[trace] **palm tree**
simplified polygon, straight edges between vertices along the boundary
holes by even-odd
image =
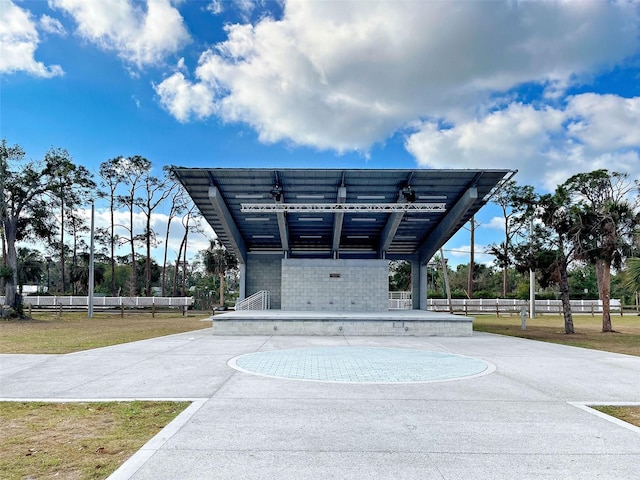
[[[18,256],[18,276],[19,292],[21,295],[24,284],[33,283],[40,284],[44,271],[44,262],[39,251],[28,248],[19,247],[17,252]]]
[[[217,238],[211,240],[208,248],[202,252],[203,256],[203,262],[207,273],[213,275],[218,275],[220,282],[220,305],[224,307],[224,278],[227,271],[237,268],[238,264],[237,258],[225,248],[223,244]]]
[[[628,258],[627,261],[627,267],[625,273],[625,285],[635,290],[636,291],[640,291],[640,258]]]

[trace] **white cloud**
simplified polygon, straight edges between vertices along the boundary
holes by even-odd
[[[11,1],[4,0],[0,13],[0,73],[13,73],[22,71],[32,75],[45,78],[63,75],[63,69],[58,65],[46,66],[41,62],[35,60],[35,52],[39,43],[39,37],[35,22],[30,12],[17,6]]]
[[[422,125],[417,133],[407,136],[406,149],[415,156],[420,165],[436,168],[523,168],[525,176],[534,176],[544,172],[544,168],[548,162],[546,152],[550,146],[552,136],[561,132],[564,113],[553,108],[535,109],[532,105],[511,104],[507,108],[493,112],[479,119],[463,122],[449,128],[441,128],[434,122],[427,122]]]
[[[169,55],[177,53],[190,39],[182,17],[170,0],[148,0],[144,3],[130,0],[102,0],[95,2],[88,2],[84,0],[48,0],[51,6],[65,11],[71,15],[78,24],[77,34],[106,50],[117,52],[118,56],[139,68],[161,62]]]
[[[187,121],[191,116],[195,116],[199,118],[204,118],[212,114],[215,107],[213,97],[213,93],[205,86],[201,84],[195,84],[186,79],[182,72],[176,72],[158,85],[154,86],[156,93],[159,95],[161,104],[177,119],[182,122]]]
[[[418,131],[407,136],[406,149],[416,157],[420,165],[436,168],[446,168],[453,166],[459,168],[506,168],[519,169],[518,183],[539,184],[550,190],[573,174],[600,168],[630,173],[632,177],[640,177],[640,97],[627,99],[612,95],[581,94],[570,98],[565,109],[546,107],[537,109],[532,106],[513,103],[504,108],[474,119],[461,121],[451,126],[441,127],[434,122],[425,122],[419,126]]]
[[[571,97],[566,112],[572,117],[572,121],[568,128],[569,133],[592,151],[599,153],[608,152],[612,149],[637,148],[640,144],[640,97],[630,98],[624,98],[614,95],[599,95],[591,93]]]
[[[67,33],[60,21],[47,15],[42,15],[39,22],[39,26],[41,30],[47,33],[56,35],[65,36]]]
[[[583,76],[618,63],[638,51],[638,8],[631,3],[619,2],[310,2],[303,0],[287,0],[281,19],[263,18],[254,24],[235,24],[227,27],[227,40],[202,53],[190,90],[199,85],[211,91],[214,107],[206,109],[226,121],[247,123],[255,129],[264,143],[286,141],[323,149],[367,151],[371,146],[419,119],[436,119],[455,124],[484,113],[476,110],[479,101],[491,108],[496,93],[505,93],[528,81],[546,86],[548,98],[560,98],[566,87]],[[185,90],[185,83],[170,77],[158,92],[166,109],[181,120],[204,115],[195,102],[184,102],[184,96],[171,90]],[[545,132],[517,132],[521,137],[540,142]],[[551,108],[544,117],[550,122],[553,112]],[[535,114],[539,117],[546,111],[539,107]]]
[[[499,230],[500,232],[504,232],[505,226],[505,221],[504,217],[498,217],[494,216],[489,220],[491,221],[481,224],[482,229],[483,228]]]

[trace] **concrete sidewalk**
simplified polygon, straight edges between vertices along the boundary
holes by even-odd
[[[640,429],[614,422],[581,408],[582,403],[640,403],[640,358],[493,335],[475,333],[473,337],[357,337],[213,336],[210,329],[66,355],[0,355],[0,397],[5,400],[190,399],[195,403],[112,476],[117,479],[405,479],[640,479]],[[495,364],[496,370],[488,375],[439,383],[389,384],[324,383],[269,378],[240,372],[226,365],[231,358],[251,352],[316,346],[409,348],[469,356]]]

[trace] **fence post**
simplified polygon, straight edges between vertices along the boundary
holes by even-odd
[[[121,312],[121,318],[124,318],[124,304],[121,300],[120,304]]]
[[[496,299],[496,315],[499,319],[500,314],[499,309],[499,299]]]
[[[62,312],[62,304],[59,304],[58,318],[61,318]]]
[[[593,318],[594,316],[594,305],[595,304],[591,303],[591,314]]]

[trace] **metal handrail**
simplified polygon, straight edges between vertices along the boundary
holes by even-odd
[[[268,291],[262,290],[244,299],[237,301],[235,305],[235,311],[244,310],[266,310],[270,309],[270,292]]]

